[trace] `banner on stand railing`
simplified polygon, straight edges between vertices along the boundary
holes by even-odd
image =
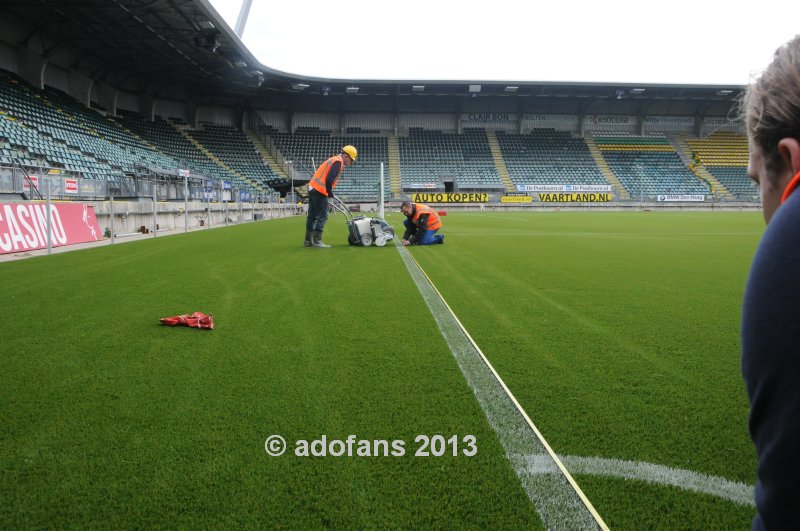
[[[702,194],[661,194],[657,196],[657,202],[701,202],[705,201],[705,196]]]
[[[78,194],[78,180],[73,178],[64,178],[64,192],[70,194]]]
[[[0,203],[0,254],[20,252],[47,248],[48,220],[47,204],[43,202],[27,202],[25,203]],[[52,247],[83,243],[100,240],[102,236],[95,214],[93,206],[79,203],[57,203],[50,205],[50,238]]]
[[[23,179],[23,188],[24,192],[29,193],[31,192],[31,184],[37,191],[39,188],[39,180],[38,176],[32,175],[27,178],[28,179]]]

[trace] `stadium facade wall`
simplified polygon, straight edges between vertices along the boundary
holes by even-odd
[[[201,107],[197,109],[197,115],[198,121],[219,125],[239,128],[238,113],[235,109],[220,107]]]
[[[279,111],[260,111],[256,111],[257,116],[263,124],[270,126],[276,129],[280,132],[285,133],[289,131],[288,122],[288,113]],[[254,123],[259,123],[257,119]]]
[[[480,113],[399,113],[395,115],[387,113],[366,113],[360,112],[341,115],[334,113],[296,113],[293,117],[292,127],[316,127],[322,130],[337,133],[349,127],[356,127],[384,132],[392,132],[396,121],[398,134],[406,134],[409,128],[418,128],[448,132],[461,131],[465,128],[478,127],[490,130],[500,130],[525,134],[537,129],[551,129],[573,133],[580,133],[582,124],[584,133],[591,134],[599,133],[650,134],[656,133],[693,135],[697,128],[697,119],[693,116],[648,116],[643,118],[633,115],[593,114],[582,117],[572,114],[552,114]],[[744,133],[740,124],[725,118],[707,118],[701,123],[704,135],[722,129]],[[256,111],[260,121],[282,132],[287,132],[288,113],[277,111]]]
[[[19,61],[19,70],[18,75],[29,82],[33,86],[40,89],[43,88],[43,73],[47,65],[47,61],[41,54],[34,52],[27,48],[20,48],[18,53]]]
[[[562,131],[574,133],[578,132],[578,116],[570,114],[523,114],[520,126],[520,132],[524,134],[535,129],[553,129],[557,131]]]
[[[584,130],[586,133],[611,132],[620,133],[637,134],[639,122],[638,117],[633,115],[597,115],[593,114],[585,116],[584,123]]]
[[[515,113],[464,113],[459,116],[459,132],[466,128],[483,128],[489,130],[500,130],[510,132],[518,131],[519,125],[519,116]]]
[[[581,117],[574,114],[552,114],[480,113],[399,113],[395,115],[388,113],[296,113],[292,115],[291,131],[301,127],[310,127],[338,134],[350,127],[356,127],[388,133],[396,132],[403,136],[412,127],[451,133],[472,127],[511,132],[528,133],[537,129],[551,129],[573,133],[596,134],[619,133],[636,135],[643,134],[679,134],[694,135],[698,128],[697,118],[693,116],[647,116],[643,118],[633,115],[594,114]],[[725,118],[707,118],[700,122],[703,137],[718,130],[730,130],[743,134],[741,123]],[[280,111],[255,111],[260,121],[282,132],[288,132],[289,113]]]
[[[100,101],[99,87],[97,82],[92,82],[89,92],[89,98],[90,106],[93,102],[95,103]]]
[[[13,72],[18,72],[19,68],[17,51],[13,48],[1,42],[0,43],[0,68]]]
[[[708,118],[704,119],[701,131],[701,135],[704,137],[709,135],[717,131],[732,131],[744,134],[743,126],[741,122],[736,120],[736,117],[728,117],[726,118]]]
[[[117,110],[122,110],[139,113],[140,112],[139,99],[138,95],[132,93],[121,91],[118,96],[117,101]]]
[[[88,107],[90,103],[90,95],[93,82],[91,79],[75,71],[70,71],[68,81],[68,94],[79,102]]]
[[[348,113],[345,117],[345,128],[357,127],[366,130],[370,130],[389,131],[394,129],[394,118],[392,114],[388,113]]]
[[[186,105],[182,102],[172,100],[158,99],[155,103],[155,114],[158,116],[180,118],[189,121],[188,119]]]
[[[457,129],[458,115],[454,113],[404,113],[398,115],[398,127],[401,132],[407,132],[409,128],[413,128],[418,127],[426,129],[439,130],[446,132],[455,132]]]
[[[647,116],[644,118],[643,129],[643,133],[664,133],[687,134],[692,134],[696,125],[695,117],[691,116]]]
[[[335,131],[341,131],[340,115],[331,113],[303,112],[299,112],[292,115],[291,131],[294,132],[298,128],[304,127],[317,128],[324,130]]]
[[[49,64],[45,71],[45,77],[44,81],[45,85],[49,86],[68,93],[70,92],[70,72],[51,64]]]

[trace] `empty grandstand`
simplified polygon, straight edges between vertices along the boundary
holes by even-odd
[[[705,167],[720,183],[738,199],[750,201],[758,197],[758,191],[754,182],[747,176],[748,150],[747,140],[744,135],[729,131],[722,131],[713,133],[707,137],[686,140],[692,150],[694,162]]]
[[[512,134],[500,131],[497,136],[511,180],[518,185],[535,185],[558,184],[572,185],[593,184],[609,184],[600,171],[589,151],[584,139],[578,138],[567,132],[550,129],[537,129],[526,135]]]
[[[189,169],[193,173],[220,179],[228,179],[232,176],[225,170],[213,161],[174,126],[169,122],[157,116],[152,120],[147,120],[137,114],[121,113],[117,118],[120,124],[154,146],[162,152],[171,156],[178,161],[178,166]]]
[[[280,184],[284,181],[272,170],[260,156],[255,147],[241,130],[232,127],[205,123],[201,128],[186,131],[187,136],[193,139],[207,152],[210,157],[226,167],[239,176],[252,186],[263,188]]]
[[[188,173],[197,189],[231,187],[248,194],[279,193],[284,196],[307,182],[315,167],[346,144],[358,146],[360,158],[340,179],[337,194],[351,201],[374,202],[381,193],[396,202],[420,191],[487,193],[486,202],[498,204],[504,194],[541,186],[552,188],[586,185],[612,190],[614,204],[656,199],[665,195],[708,201],[755,201],[754,188],[745,175],[742,127],[728,119],[741,87],[610,86],[599,84],[518,83],[512,86],[497,82],[475,85],[456,82],[418,83],[369,81],[351,82],[311,79],[265,69],[229,30],[210,21],[215,17],[202,2],[156,3],[135,9],[111,8],[104,11],[105,23],[87,34],[83,25],[96,13],[88,6],[69,6],[69,18],[43,4],[17,5],[3,22],[5,46],[0,47],[0,164],[39,174],[79,178],[86,181],[128,183],[133,192],[141,181],[168,182]],[[39,19],[65,25],[46,34],[26,22]],[[20,180],[5,179],[4,194],[20,194]],[[125,47],[108,47],[107,40],[119,33],[128,35]],[[54,55],[29,39],[33,33],[61,52]],[[143,16],[158,17],[165,27],[142,24]],[[22,42],[33,47],[24,54],[16,52]],[[158,197],[179,199],[176,191]],[[382,164],[385,187],[379,191]],[[191,39],[174,38],[180,34],[192,35]],[[162,38],[152,42],[153,31]]]
[[[683,160],[666,133],[633,134],[622,131],[581,135],[553,128],[537,128],[526,133],[466,127],[460,132],[411,127],[396,136],[392,131],[349,128],[347,135],[315,127],[300,127],[290,133],[261,123],[259,131],[270,145],[274,145],[296,187],[306,182],[316,166],[346,144],[357,145],[362,156],[341,181],[338,194],[352,201],[374,201],[379,195],[379,176],[384,163],[384,195],[393,197],[389,175],[393,168],[399,173],[401,193],[425,190],[448,191],[486,191],[501,194],[507,189],[501,178],[501,170],[506,171],[512,185],[620,185],[629,197],[652,199],[661,194],[708,196],[713,192],[698,170],[703,167],[739,200],[754,200],[756,190],[746,175],[746,138],[733,131],[717,132],[707,138],[687,138],[693,160]],[[193,127],[179,117],[145,117],[121,109],[115,118],[83,105],[65,93],[52,88],[37,89],[11,72],[3,72],[0,88],[0,155],[4,164],[18,164],[32,172],[53,170],[88,179],[121,180],[145,176],[174,175],[183,167],[197,177],[231,182],[240,189],[288,189],[286,179],[274,171],[242,129],[203,121]],[[399,157],[389,165],[389,139],[396,140]],[[494,159],[488,139],[496,137],[500,160]],[[589,141],[599,149],[601,161],[590,152]],[[600,163],[607,163],[610,174],[604,175]]]
[[[658,195],[705,195],[711,193],[708,184],[701,181],[687,166],[666,137],[662,135],[642,136],[634,136],[626,134],[594,136],[595,142],[614,173],[631,196],[651,198]]]
[[[440,131],[430,131],[412,127],[406,136],[399,138],[401,183],[404,190],[408,191],[424,189],[449,190],[503,190],[503,186],[491,155],[485,131],[477,128],[467,129],[461,134],[446,134]]]
[[[387,163],[387,137],[374,135],[339,135],[316,128],[300,128],[292,134],[278,132],[273,129],[265,129],[268,136],[273,140],[286,161],[291,161],[293,176],[299,184],[307,182],[317,166],[333,155],[338,154],[344,145],[355,145],[359,151],[357,163],[346,169],[336,189],[337,195],[353,200],[362,200],[373,201],[379,196],[379,180],[382,162]],[[384,193],[389,194],[388,167],[385,163]]]
[[[4,140],[15,152],[15,157],[20,164],[30,169],[57,169],[69,174],[88,178],[103,179],[122,178],[136,172],[138,167],[176,167],[177,162],[165,156],[92,110],[79,105],[75,100],[55,90],[38,90],[8,72],[0,72],[0,109],[3,113],[2,127]]]

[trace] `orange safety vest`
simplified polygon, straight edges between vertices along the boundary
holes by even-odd
[[[800,183],[800,172],[794,175],[794,176],[785,189],[782,195],[781,204],[783,204],[789,197],[793,193]]]
[[[336,155],[331,157],[318,167],[314,175],[308,185],[323,195],[327,196],[326,178],[330,167],[336,162],[340,162],[340,170],[333,183],[330,190],[334,189],[345,167],[341,155]]]
[[[439,216],[433,209],[425,205],[415,203],[415,212],[411,221],[415,225],[417,225],[419,221],[419,217],[424,214],[429,214],[427,229],[425,230],[435,230],[441,228],[442,224]]]

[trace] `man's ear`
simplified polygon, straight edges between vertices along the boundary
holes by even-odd
[[[791,174],[794,175],[800,172],[800,141],[791,137],[787,137],[780,140],[778,144],[778,151],[787,168],[791,170]]]

